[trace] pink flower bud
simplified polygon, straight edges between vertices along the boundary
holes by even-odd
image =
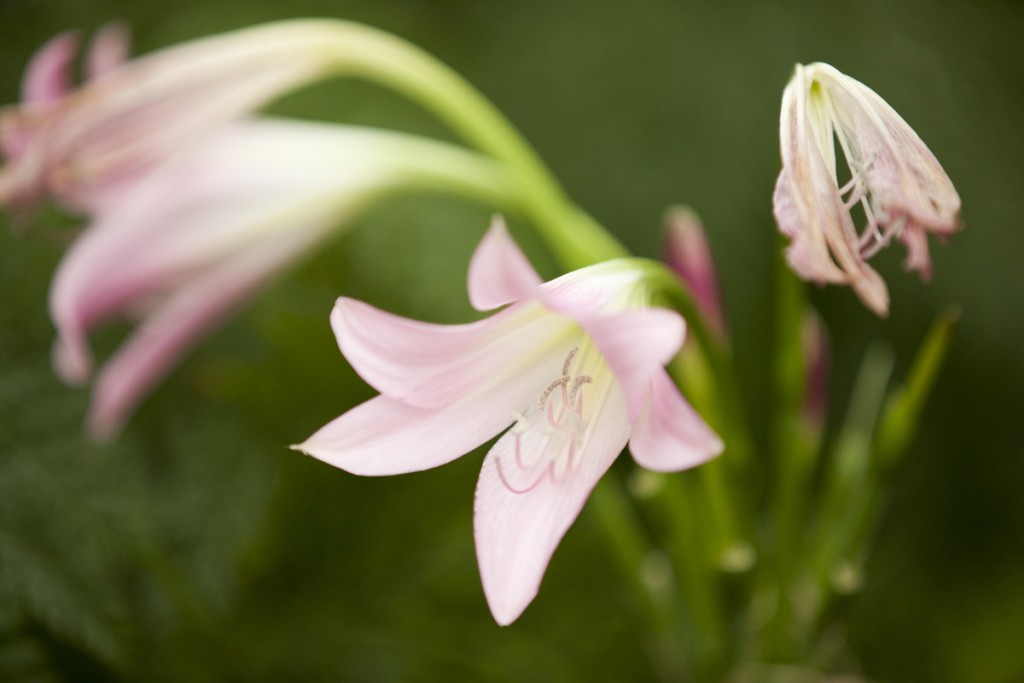
[[[670,209],[666,215],[663,248],[664,260],[680,278],[689,290],[698,309],[712,332],[721,338],[725,336],[725,324],[720,295],[717,271],[702,223],[696,213],[687,207],[677,206]]]

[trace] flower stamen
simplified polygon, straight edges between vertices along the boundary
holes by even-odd
[[[579,352],[579,347],[574,347],[568,353],[563,363],[561,376],[549,383],[544,389],[535,405],[524,414],[512,413],[515,422],[509,433],[514,441],[513,452],[515,468],[522,474],[526,484],[513,481],[512,472],[497,458],[496,463],[499,478],[512,493],[526,493],[534,489],[548,475],[556,483],[562,476],[576,467],[585,428],[582,386],[594,383],[590,375],[572,375],[572,365]],[[524,439],[531,437],[539,439],[536,458],[526,461]]]

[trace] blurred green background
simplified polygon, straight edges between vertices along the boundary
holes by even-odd
[[[466,321],[465,264],[488,219],[489,209],[423,197],[380,207],[262,297],[200,348],[147,402],[117,444],[98,447],[80,436],[87,395],[59,384],[48,363],[53,333],[46,311],[47,284],[75,222],[46,211],[21,238],[0,222],[0,680],[624,681],[650,679],[637,610],[596,526],[585,512],[555,555],[538,599],[512,628],[495,627],[482,597],[472,545],[471,506],[480,452],[435,471],[386,479],[359,479],[286,449],[370,394],[338,354],[326,318],[341,292],[406,315],[438,321]],[[332,16],[364,21],[412,40],[451,65],[495,101],[548,161],[574,198],[637,254],[657,257],[662,212],[672,202],[690,203],[703,215],[719,263],[746,400],[763,436],[769,373],[763,347],[771,326],[772,271],[778,252],[769,201],[778,165],[778,102],[794,63],[825,60],[873,87],[907,119],[939,158],[962,194],[966,230],[934,252],[936,277],[927,287],[901,271],[898,249],[876,260],[892,289],[892,318],[877,321],[844,289],[813,292],[833,336],[833,415],[839,415],[865,343],[879,336],[894,345],[902,374],[931,319],[950,302],[963,307],[963,321],[921,431],[897,483],[863,593],[850,604],[852,645],[867,676],[879,682],[1024,682],[1024,231],[1020,230],[1024,148],[1024,4],[1014,1],[705,2],[320,0],[209,2],[194,0],[0,0],[0,102],[15,102],[21,70],[34,48],[68,27],[91,31],[112,18],[129,23],[141,52],[213,32],[291,16]],[[448,133],[406,101],[363,83],[337,81],[315,86],[273,105],[274,113],[392,127],[446,137]],[[111,349],[122,329],[100,334],[98,348]],[[531,249],[549,275],[552,263]]]

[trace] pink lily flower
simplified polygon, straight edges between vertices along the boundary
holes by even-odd
[[[427,469],[447,463],[504,432],[485,458],[475,493],[475,539],[484,592],[495,620],[503,626],[515,621],[536,595],[550,557],[598,481],[627,444],[638,464],[655,471],[676,471],[699,465],[721,452],[722,443],[684,399],[662,366],[681,349],[685,323],[674,311],[647,307],[643,271],[634,261],[620,260],[587,267],[544,284],[498,219],[475,251],[469,270],[469,301],[480,311],[508,306],[485,320],[464,325],[437,325],[399,318],[352,299],[339,298],[330,318],[342,353],[362,377],[382,394],[342,415],[295,448],[335,466],[359,475],[390,475]]]
[[[927,236],[929,232],[944,240],[959,229],[960,198],[940,164],[908,124],[875,92],[823,62],[805,66],[799,65],[784,93],[780,129],[783,168],[778,179],[773,200],[775,217],[782,233],[792,240],[786,255],[790,265],[800,277],[820,283],[850,284],[867,307],[882,317],[888,314],[889,294],[881,277],[866,261],[895,238],[903,242],[908,252],[905,269],[918,271],[923,280],[932,275]],[[838,141],[850,172],[850,180],[840,187],[833,138]],[[866,224],[858,235],[851,212],[859,204],[865,214]]]
[[[195,142],[149,173],[110,207],[101,211],[65,255],[54,278],[50,298],[51,314],[60,335],[53,355],[58,372],[70,383],[85,383],[93,369],[87,339],[90,330],[110,318],[123,317],[140,321],[137,328],[101,369],[95,381],[87,428],[95,437],[106,438],[117,432],[142,398],[200,340],[272,278],[324,240],[355,213],[379,198],[383,192],[414,186],[450,189],[501,203],[504,186],[496,167],[469,151],[414,136],[373,129],[266,120],[232,123]]]
[[[287,20],[191,41],[127,61],[128,40],[126,31],[114,27],[101,32],[86,56],[88,80],[79,88],[72,87],[70,74],[79,41],[74,34],[62,34],[45,45],[30,62],[23,84],[23,104],[0,110],[0,150],[8,164],[0,169],[0,204],[26,210],[48,195],[72,209],[90,212],[119,199],[121,192],[186,143],[227,122],[238,119],[288,91],[328,75],[347,71],[386,81],[400,71],[415,72],[416,62],[403,52],[399,40],[371,28],[334,20]]]

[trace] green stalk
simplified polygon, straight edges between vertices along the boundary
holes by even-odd
[[[718,586],[717,568],[713,561],[715,544],[710,535],[709,512],[703,489],[692,473],[666,475],[665,488],[656,499],[665,515],[672,523],[672,533],[667,544],[672,556],[684,603],[694,625],[696,646],[703,659],[718,657],[724,648],[725,634],[725,622]]]
[[[805,289],[783,260],[777,258],[776,281],[776,325],[773,355],[773,390],[771,433],[771,453],[774,469],[768,511],[771,525],[767,535],[769,561],[762,565],[759,589],[766,604],[775,604],[763,635],[762,656],[769,660],[790,661],[795,657],[793,584],[796,561],[803,530],[803,518],[810,480],[814,467],[814,454],[803,437],[801,414],[808,374],[802,346],[802,327],[807,308]]]
[[[336,65],[338,70],[379,83],[408,97],[435,115],[468,143],[507,165],[522,185],[525,199],[524,208],[562,265],[570,270],[613,258],[627,256],[628,252],[605,230],[570,201],[553,175],[532,148],[492,103],[462,77],[434,57],[409,42],[385,32],[348,22],[323,20],[325,24],[338,30]]]
[[[830,596],[837,591],[846,592],[857,587],[857,577],[850,573],[849,550],[858,528],[858,509],[875,488],[871,475],[873,434],[893,366],[893,356],[889,347],[875,344],[866,352],[854,389],[844,425],[837,440],[820,507],[819,520],[810,550],[811,565],[821,591],[820,610],[825,607]]]
[[[648,641],[651,660],[660,680],[669,683],[693,680],[694,672],[691,663],[687,660],[685,646],[691,640],[676,611],[677,600],[672,583],[649,578],[649,563],[656,555],[648,538],[618,480],[612,476],[605,476],[592,493],[589,506],[615,552],[615,556],[649,617],[650,632]]]
[[[891,391],[885,404],[874,444],[870,475],[871,481],[865,492],[852,501],[849,514],[850,540],[839,561],[852,579],[860,576],[884,507],[893,469],[899,464],[909,447],[917,430],[922,412],[946,357],[959,316],[959,310],[949,309],[937,318],[913,362],[906,384]]]

